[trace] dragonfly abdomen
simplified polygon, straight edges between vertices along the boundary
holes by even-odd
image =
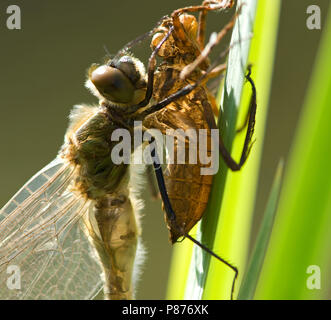
[[[94,217],[90,218],[96,222],[93,227],[92,240],[101,263],[104,273],[104,290],[105,298],[113,300],[132,299],[133,293],[132,276],[139,231],[137,226],[135,214],[127,191],[123,190],[115,194],[108,195],[96,201],[92,212]]]

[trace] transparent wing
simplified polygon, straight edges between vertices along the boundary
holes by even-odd
[[[85,218],[92,203],[86,200],[70,191],[68,187],[72,182],[75,168],[58,157],[31,178],[0,211],[0,299],[89,299],[94,297],[100,290],[102,286],[100,266],[94,257],[93,249],[89,243],[83,217]]]

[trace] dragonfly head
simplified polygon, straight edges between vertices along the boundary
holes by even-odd
[[[92,65],[88,72],[88,79],[86,85],[92,92],[93,94],[102,99],[105,99],[113,104],[120,105],[128,105],[138,103],[146,89],[146,76],[143,64],[137,59],[128,55],[124,55],[117,60],[109,60],[105,65]]]

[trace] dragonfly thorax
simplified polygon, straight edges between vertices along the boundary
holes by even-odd
[[[127,165],[123,163],[117,165],[113,163],[111,155],[113,149],[117,142],[111,139],[112,133],[120,127],[100,108],[85,106],[75,106],[70,116],[71,122],[65,136],[65,142],[61,151],[62,155],[76,167],[77,172],[74,189],[86,198],[95,200],[107,194],[114,192],[120,188],[122,182],[126,179]]]

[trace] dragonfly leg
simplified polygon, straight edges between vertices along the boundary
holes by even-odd
[[[220,136],[219,143],[219,149],[222,156],[224,160],[227,165],[232,171],[236,171],[240,170],[243,165],[248,157],[253,144],[252,137],[254,132],[255,122],[256,111],[257,107],[256,98],[256,88],[254,82],[251,77],[251,67],[249,64],[248,68],[248,72],[246,76],[247,81],[249,82],[252,88],[252,94],[249,109],[249,113],[248,122],[245,140],[240,160],[237,162],[233,159],[229,151],[227,150],[221,137]]]
[[[160,42],[153,51],[149,59],[148,68],[148,77],[146,91],[145,98],[140,102],[136,105],[131,106],[127,107],[126,113],[131,114],[146,106],[149,102],[152,97],[153,91],[154,80],[154,76],[156,65],[156,56],[158,52],[164,43],[169,37],[173,30],[173,28],[170,28],[170,29]]]

